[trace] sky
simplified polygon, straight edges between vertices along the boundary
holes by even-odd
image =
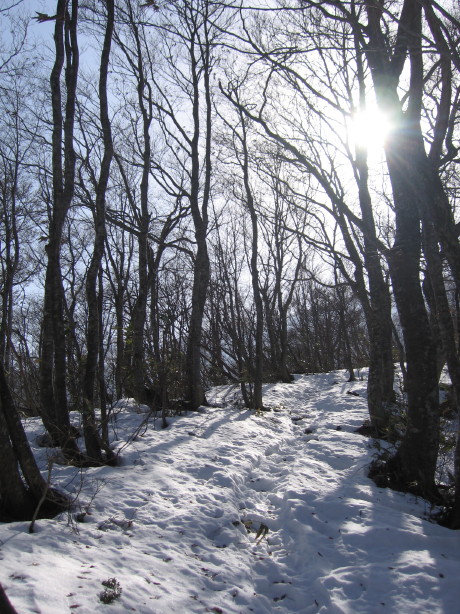
[[[119,466],[80,470],[60,464],[56,449],[37,448],[36,437],[44,431],[38,419],[27,419],[27,434],[44,470],[52,458],[52,482],[74,496],[74,509],[54,519],[37,521],[35,534],[28,534],[28,523],[0,524],[0,581],[20,614],[106,613],[177,614],[213,613],[238,614],[299,613],[303,614],[452,613],[458,610],[459,586],[460,534],[429,521],[430,504],[418,498],[378,487],[366,477],[367,466],[385,443],[367,439],[354,432],[366,418],[365,379],[348,384],[345,371],[326,374],[296,376],[295,383],[264,385],[264,403],[272,410],[259,414],[240,408],[238,389],[233,386],[215,388],[207,396],[214,406],[171,419],[165,430],[140,406],[129,400],[118,403],[111,426],[112,443],[119,453]],[[114,600],[107,606],[101,600]]]

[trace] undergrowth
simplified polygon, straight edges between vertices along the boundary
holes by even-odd
[[[417,485],[409,484],[403,484],[398,477],[398,469],[395,465],[394,459],[400,443],[404,435],[407,425],[407,404],[404,392],[402,388],[391,408],[391,415],[388,426],[378,439],[374,439],[374,445],[376,449],[373,460],[370,465],[368,475],[380,488],[388,487],[398,491],[411,493],[417,496],[421,496],[430,501],[431,507],[428,515],[430,520],[449,527],[449,520],[451,516],[454,502],[455,490],[455,485],[453,469],[454,465],[454,455],[459,416],[445,400],[441,405],[440,434],[438,459],[435,479],[436,483],[436,492],[429,494],[423,493],[418,490]],[[375,438],[369,427],[364,426],[358,431]]]

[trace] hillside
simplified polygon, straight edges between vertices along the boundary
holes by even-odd
[[[76,509],[53,520],[38,520],[34,534],[28,534],[28,523],[0,524],[0,581],[20,614],[106,613],[179,614],[214,612],[227,614],[302,613],[451,613],[458,610],[458,573],[460,561],[460,534],[428,522],[429,506],[423,500],[376,487],[366,476],[366,468],[377,450],[373,442],[353,432],[366,419],[365,382],[347,383],[343,372],[297,377],[295,383],[267,385],[263,394],[272,411],[258,415],[235,406],[235,387],[215,388],[208,399],[215,407],[170,420],[170,426],[162,431],[152,418],[133,435],[148,415],[129,401],[118,406],[112,434],[120,455],[120,466],[85,470],[53,464],[52,481],[76,495]],[[28,420],[27,426],[34,449],[44,466],[54,451],[36,447],[35,438],[42,430],[37,420]],[[117,595],[118,586],[122,593],[109,605],[101,602]],[[346,394],[351,389],[360,396]]]

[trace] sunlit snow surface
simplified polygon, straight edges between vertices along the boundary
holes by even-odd
[[[460,600],[460,534],[425,521],[429,509],[426,502],[376,487],[366,476],[366,468],[376,451],[371,441],[353,432],[366,419],[365,382],[347,383],[343,372],[297,377],[295,383],[270,385],[264,387],[264,401],[273,411],[259,415],[234,407],[235,388],[218,388],[208,395],[208,401],[220,406],[170,420],[169,429],[161,430],[152,423],[121,451],[120,467],[91,469],[82,475],[74,467],[53,466],[53,481],[79,497],[74,511],[53,520],[38,520],[35,534],[28,534],[28,523],[0,524],[0,580],[19,614],[107,613],[180,614],[213,612],[227,614],[272,613],[455,613]],[[112,432],[120,449],[147,415],[128,402],[120,409]],[[116,577],[122,589],[121,596],[108,606],[99,600],[104,580]],[[32,442],[41,430],[36,420],[27,423]],[[54,450],[35,449],[44,465]],[[73,519],[94,497],[82,523]],[[346,394],[351,388],[361,396]]]

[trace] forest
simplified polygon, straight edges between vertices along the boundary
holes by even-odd
[[[80,467],[114,465],[117,461],[109,442],[108,424],[115,402],[126,397],[147,405],[167,424],[169,416],[207,406],[206,390],[215,385],[238,384],[242,406],[264,413],[263,382],[293,382],[293,375],[347,369],[351,382],[367,366],[368,436],[397,442],[395,453],[373,465],[377,483],[418,495],[445,507],[444,524],[460,529],[460,442],[458,430],[449,444],[453,461],[449,484],[437,482],[436,469],[441,446],[447,446],[440,427],[443,416],[457,417],[460,400],[460,221],[458,216],[460,144],[460,12],[456,0],[256,0],[64,0],[35,2],[8,0],[2,3],[0,51],[0,514],[1,521],[30,519],[38,512],[52,516],[70,503],[41,473],[25,436],[22,418],[39,415],[47,432],[47,444],[61,449],[63,462]],[[81,416],[81,432],[70,422],[73,411]],[[395,368],[403,374],[400,391],[395,384]]]

